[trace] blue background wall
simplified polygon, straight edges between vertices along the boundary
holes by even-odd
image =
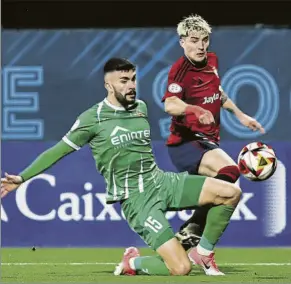
[[[17,173],[30,163],[37,155],[60,139],[70,128],[78,114],[91,105],[105,97],[102,74],[102,66],[112,56],[126,57],[138,64],[138,96],[148,102],[154,149],[161,169],[175,170],[169,160],[164,142],[168,133],[169,119],[163,110],[160,101],[166,86],[167,73],[171,64],[182,54],[174,29],[122,29],[118,30],[98,30],[4,31],[2,35],[2,170]],[[244,192],[244,196],[220,244],[228,246],[246,246],[291,245],[290,165],[291,151],[291,75],[290,71],[291,29],[215,28],[211,40],[211,48],[219,57],[219,72],[223,87],[242,109],[259,120],[268,131],[264,136],[241,127],[237,119],[222,111],[222,146],[236,161],[238,152],[248,142],[261,140],[273,146],[280,161],[278,169],[272,179],[259,183],[249,182],[242,178],[240,182]],[[44,246],[108,246],[142,245],[141,240],[128,227],[122,217],[118,206],[104,208],[104,185],[102,177],[97,173],[89,151],[86,147],[80,151],[66,158],[35,180],[26,183],[17,192],[3,200],[1,208],[2,232],[2,245],[7,246],[39,245]],[[178,214],[173,212],[168,213],[175,228],[191,213],[186,211]],[[114,230],[119,232],[118,236],[109,233]]]

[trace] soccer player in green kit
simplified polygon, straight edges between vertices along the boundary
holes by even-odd
[[[126,249],[122,261],[115,269],[114,275],[134,275],[138,274],[159,275],[187,275],[191,270],[192,266],[190,260],[197,265],[201,265],[208,275],[215,275],[214,247],[226,228],[241,196],[241,191],[236,185],[217,179],[180,173],[164,172],[157,167],[152,150],[150,135],[150,129],[146,104],[140,100],[136,100],[136,66],[124,58],[112,58],[104,65],[104,78],[107,97],[102,101],[94,105],[80,115],[70,130],[56,145],[39,155],[36,160],[18,175],[13,175],[5,173],[5,177],[1,179],[1,198],[17,188],[24,182],[48,169],[58,161],[67,155],[79,149],[86,144],[90,145],[99,172],[104,176],[107,186],[107,203],[120,202],[128,224],[149,246],[157,252],[159,256],[141,256],[137,248],[131,247]],[[188,255],[175,237],[174,233],[165,215],[167,211],[193,208],[211,203],[213,207],[208,212],[206,227],[196,250],[192,249]],[[206,123],[211,123],[212,119],[208,113],[195,106],[190,106],[181,101],[181,109],[192,111]]]

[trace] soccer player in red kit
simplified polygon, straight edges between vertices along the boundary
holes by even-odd
[[[184,55],[173,64],[169,72],[167,90],[162,100],[165,106],[165,111],[173,117],[170,129],[170,134],[167,140],[168,152],[173,163],[180,172],[187,171],[191,174],[195,174],[213,177],[235,184],[240,175],[237,165],[230,156],[219,147],[220,135],[220,112],[221,108],[233,113],[242,124],[254,131],[264,132],[263,127],[254,119],[242,112],[227,95],[221,87],[218,72],[218,57],[213,53],[207,52],[211,27],[203,18],[197,15],[192,15],[182,20],[178,25],[177,30],[180,40],[180,44],[184,51]],[[213,245],[201,237],[205,225],[208,207],[196,209],[191,218],[183,224],[176,236],[186,250],[192,247],[189,253],[189,257],[204,268],[199,260],[201,255],[213,256]],[[217,275],[223,274],[218,270],[213,257],[213,271],[217,270]],[[208,251],[202,249],[198,242],[203,243],[203,248],[207,243]]]

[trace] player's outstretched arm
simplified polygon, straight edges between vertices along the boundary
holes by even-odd
[[[188,106],[186,103],[177,97],[176,96],[172,96],[165,99],[165,112],[173,116],[176,116],[185,115],[187,106]]]
[[[265,131],[261,124],[253,118],[242,112],[236,105],[227,95],[222,89],[221,92],[221,103],[223,108],[228,111],[234,114],[239,120],[243,125],[249,128],[254,131],[260,131],[263,135],[265,132]]]
[[[179,98],[175,96],[170,97],[166,98],[165,103],[165,111],[169,114],[173,116],[177,116],[190,114],[194,114],[198,119],[200,123],[205,124],[210,124],[214,122],[214,118],[211,112],[202,108],[198,106],[192,105],[187,104]]]
[[[34,160],[32,164],[31,164],[18,175],[12,175],[5,173],[5,177],[1,179],[1,198],[5,197],[8,193],[18,188],[22,183],[39,174],[43,172],[49,168],[61,159],[67,155],[75,150],[63,141],[60,141],[54,146],[47,150],[41,154]]]

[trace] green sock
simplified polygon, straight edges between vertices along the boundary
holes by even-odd
[[[170,273],[164,262],[160,256],[147,256],[143,257],[136,257],[134,260],[134,264],[137,274],[144,275],[144,274],[149,275],[157,275],[166,276],[170,275]]]
[[[219,240],[229,223],[231,217],[235,209],[235,207],[228,205],[218,205],[220,206],[215,206],[210,209],[207,216],[205,229],[204,230],[203,234],[199,243],[201,247],[206,249],[209,250],[213,250],[215,245]]]

